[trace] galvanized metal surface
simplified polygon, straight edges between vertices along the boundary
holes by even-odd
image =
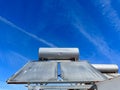
[[[74,59],[79,60],[79,52],[78,48],[39,48],[39,59],[43,59],[52,60],[69,60]]]
[[[118,66],[115,64],[92,64],[92,66],[96,68],[98,70],[103,73],[118,73]]]
[[[21,83],[37,82],[46,82],[51,81],[49,80],[56,81],[57,79],[57,72],[56,74],[57,70],[57,63],[55,62],[30,62],[28,63],[20,70],[7,81],[9,83],[19,83],[23,84]]]
[[[116,78],[109,80],[104,81],[97,83],[96,82],[97,90],[120,90],[120,77],[116,77]]]
[[[80,81],[85,82],[98,81],[102,81],[107,79],[107,78],[93,67],[87,62],[86,61],[83,61],[79,62],[61,62],[61,67],[62,77],[63,81]]]

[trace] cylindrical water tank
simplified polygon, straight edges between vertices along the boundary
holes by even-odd
[[[92,66],[96,68],[98,70],[103,73],[117,73],[119,68],[118,67],[116,64],[92,64]]]
[[[79,58],[79,49],[77,48],[39,48],[39,60],[78,60]]]

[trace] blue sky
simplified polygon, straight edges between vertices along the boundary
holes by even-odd
[[[32,60],[37,60],[38,58],[38,48],[41,47],[75,47],[79,48],[80,52],[80,59],[83,60],[87,60],[91,63],[100,63],[117,64],[120,68],[120,0],[115,0],[117,1],[111,0],[0,0],[0,90],[18,90],[18,88],[26,90],[26,88],[24,88],[24,85],[20,86],[12,85],[7,85],[5,81],[13,74],[25,64],[29,61]]]

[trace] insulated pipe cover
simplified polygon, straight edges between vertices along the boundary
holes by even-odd
[[[39,48],[39,60],[78,60],[79,58],[79,52],[78,48]]]
[[[98,70],[103,73],[117,73],[118,71],[118,66],[115,64],[92,64],[92,66],[96,68]]]

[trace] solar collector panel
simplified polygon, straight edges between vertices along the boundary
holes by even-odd
[[[102,81],[106,79],[108,79],[98,71],[87,62],[85,61],[81,61],[79,62],[61,62],[61,67],[62,77],[63,81],[67,81],[71,82],[69,81],[73,82],[76,81],[85,82],[98,81]]]
[[[27,63],[24,67],[11,77],[7,82],[8,83],[15,84],[19,84],[36,83],[47,83],[51,82],[52,83],[67,83],[72,82],[70,83],[77,82],[85,82],[98,81],[102,81],[106,79],[107,79],[107,78],[93,67],[89,63],[85,61],[75,62],[48,62],[42,61],[44,62],[37,61],[35,62],[31,62]]]
[[[55,62],[30,62],[28,63],[20,70],[7,81],[9,83],[27,83],[32,82],[30,83],[35,82],[41,82],[56,81],[57,79],[57,63]]]

